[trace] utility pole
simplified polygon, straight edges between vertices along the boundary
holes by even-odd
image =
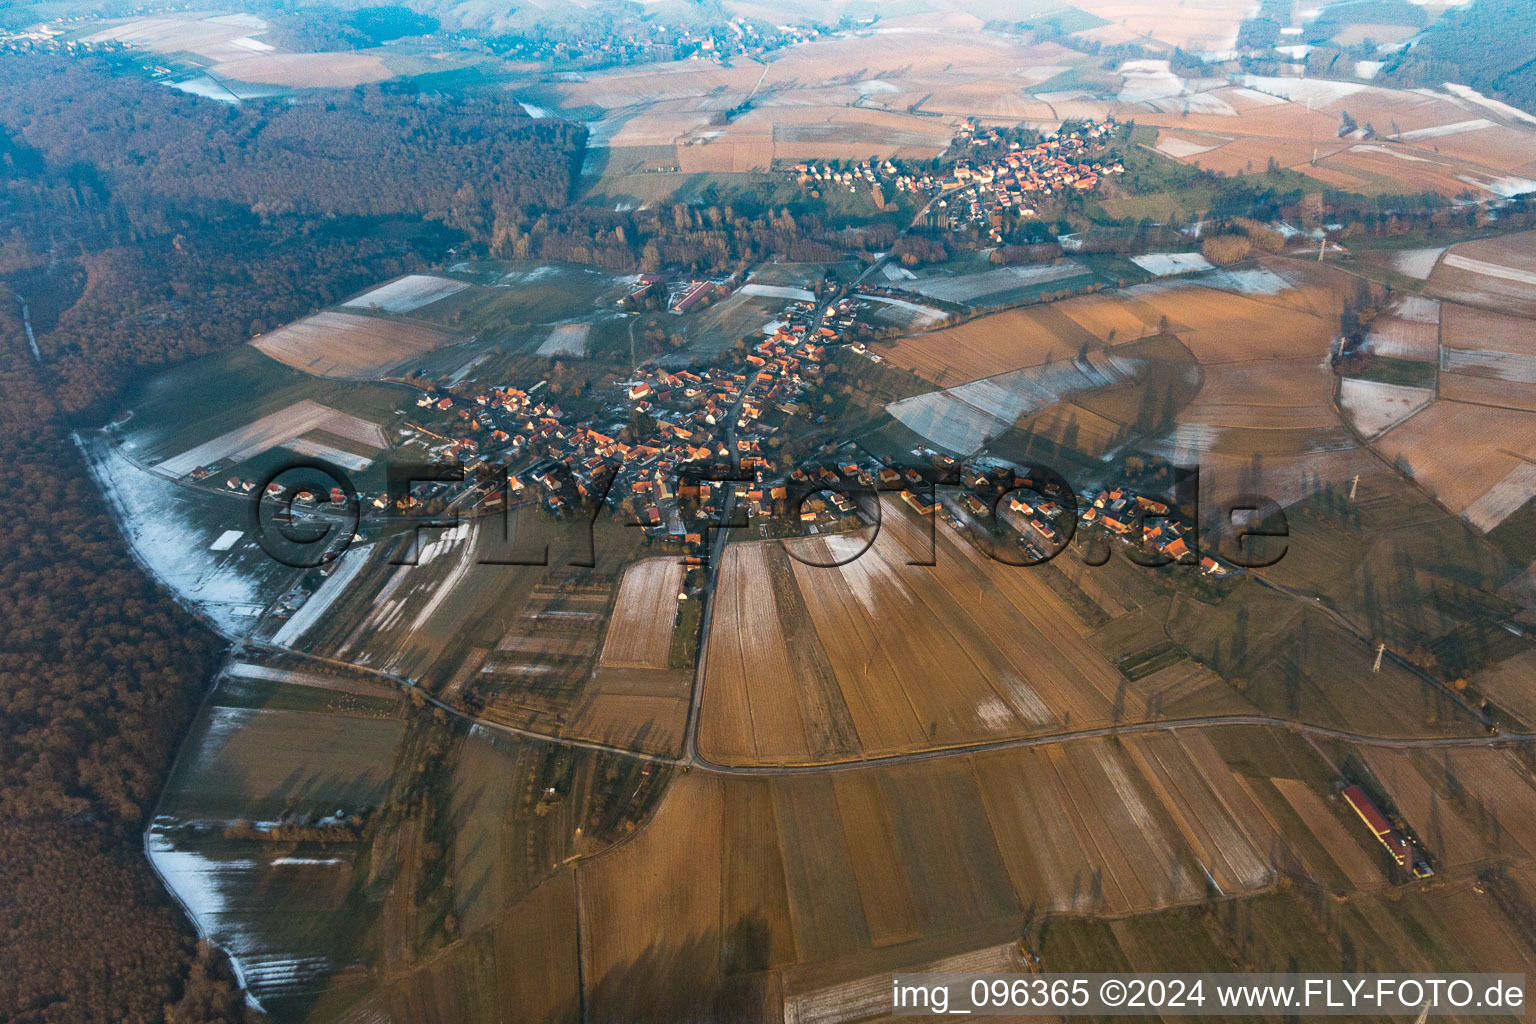
[[[1372,671],[1375,673],[1380,671],[1381,666],[1385,649],[1385,643],[1379,643]]]
[[[1354,503],[1355,500],[1357,487],[1360,475],[1356,474],[1352,480],[1351,489],[1349,493],[1349,500]]]

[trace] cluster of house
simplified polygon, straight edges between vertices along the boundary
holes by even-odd
[[[930,461],[945,481],[958,480],[961,489],[952,501],[956,508],[982,524],[994,518],[994,508],[1001,510],[1001,524],[1017,530],[1017,541],[1030,557],[1038,560],[1059,549],[1073,524],[1069,520],[1075,505],[1079,528],[1103,531],[1126,542],[1157,551],[1168,563],[1195,564],[1198,555],[1187,540],[1192,527],[1178,518],[1168,505],[1120,486],[1085,492],[1075,498],[1061,480],[1048,476],[1040,478],[993,460],[959,465],[951,457],[930,454]],[[901,500],[921,515],[938,514],[942,506],[930,481],[934,478],[912,467],[901,471],[888,467],[880,470],[875,478],[881,489],[901,488]],[[1203,573],[1220,578],[1233,571],[1214,557],[1201,553],[1197,561]],[[959,515],[950,514],[951,521],[960,526]]]
[[[1000,235],[996,223],[1000,215],[1009,212],[1032,217],[1036,212],[1036,197],[1095,190],[1108,175],[1125,173],[1122,161],[1109,155],[1092,160],[1093,152],[1107,142],[1117,123],[1110,117],[1102,121],[1075,123],[1028,146],[1016,139],[1007,142],[1005,155],[974,161],[967,158],[958,159],[951,173],[937,182],[942,197],[935,202],[936,213],[957,228],[968,220],[990,225],[995,241]],[[997,128],[982,130],[973,120],[961,126],[961,136],[975,144],[997,149],[1002,140]]]
[[[805,341],[811,342],[819,362],[824,355],[825,346],[838,342],[859,324],[859,314],[869,309],[869,302],[854,295],[838,299],[822,307],[816,300],[796,300],[786,305],[764,329],[776,343],[793,345]]]
[[[576,61],[596,67],[651,61],[665,61],[685,59],[712,59],[723,63],[736,56],[758,56],[783,47],[820,38],[824,31],[813,25],[766,25],[742,19],[734,19],[705,27],[651,23],[643,31],[581,35],[535,33],[505,36],[497,40],[497,51],[527,59],[545,59],[556,65]]]
[[[853,191],[862,184],[871,188],[877,205],[885,205],[885,187],[935,200],[934,213],[957,228],[968,220],[987,221],[994,215],[1009,211],[1028,216],[1036,214],[1033,197],[1094,190],[1106,176],[1125,172],[1122,162],[1115,157],[1089,158],[1110,139],[1117,123],[1111,117],[1101,121],[1073,122],[1029,145],[1018,139],[1005,141],[999,129],[982,127],[972,118],[961,124],[957,143],[1008,150],[1000,157],[958,159],[947,175],[907,168],[892,160],[867,159],[850,170],[833,169],[830,165],[795,164],[793,170],[802,184],[814,187],[841,186]]]
[[[1083,495],[1079,519],[1084,527],[1099,527],[1129,543],[1138,544],[1157,551],[1168,561],[1188,564],[1198,560],[1203,573],[1218,577],[1228,575],[1231,570],[1209,554],[1201,554],[1191,548],[1187,539],[1191,527],[1171,514],[1168,505],[1143,495],[1138,495],[1122,486]]]

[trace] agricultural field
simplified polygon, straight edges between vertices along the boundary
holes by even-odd
[[[866,1015],[893,970],[1018,968],[1008,954],[1023,914],[1024,940],[1052,969],[1221,968],[1234,940],[1254,962],[1287,949],[1318,970],[1337,963],[1339,946],[1377,930],[1425,929],[1371,955],[1418,970],[1462,941],[1485,946],[1519,927],[1492,903],[1475,915],[1464,873],[1437,888],[1405,892],[1399,919],[1377,893],[1387,877],[1380,848],[1324,783],[1332,769],[1306,742],[1268,729],[1159,732],[1122,741],[1090,740],[824,775],[751,779],[692,773],[675,778],[646,827],[632,840],[550,869],[521,896],[500,898],[494,914],[477,916],[457,941],[390,983],[388,998],[437,1006],[479,1020],[484,993],[522,992],[552,1011],[580,1000],[600,1013],[635,1006],[665,1018],[717,1013],[777,1018],[786,1010],[824,1020]],[[1357,751],[1372,783],[1401,785],[1410,762]],[[1449,872],[1480,847],[1426,840]],[[1536,791],[1507,768],[1493,772],[1508,801]],[[1215,911],[1197,906],[1217,892],[1245,896]],[[1461,823],[1468,795],[1441,798]],[[688,886],[668,886],[666,864],[691,878]],[[1523,958],[1504,953],[1491,962],[1522,970]],[[1515,868],[1508,884],[1524,886],[1523,868]],[[1494,765],[1478,752],[1465,767]],[[547,935],[547,945],[527,946],[533,934]],[[1454,920],[1435,916],[1452,904]]]
[[[1175,78],[1165,71],[1154,91],[1121,91],[1118,103],[1102,101],[1108,111],[1159,128],[1158,151],[1182,162],[1227,174],[1263,172],[1272,158],[1280,167],[1298,171],[1326,186],[1367,193],[1430,190],[1451,197],[1470,191],[1483,197],[1502,197],[1529,189],[1536,171],[1530,124],[1452,92],[1394,90],[1352,82],[1245,75],[1242,84],[1207,87]],[[1345,112],[1360,125],[1373,125],[1377,136],[1364,142],[1358,131],[1340,139],[1339,131]]]
[[[251,343],[263,353],[284,364],[317,376],[360,379],[374,378],[408,359],[455,341],[451,335],[414,323],[329,311],[316,314],[256,338]]]
[[[414,317],[448,331],[469,334],[483,341],[495,341],[508,332],[529,326],[567,324],[575,327],[578,320],[592,320],[596,311],[611,311],[616,300],[626,294],[633,278],[609,274],[594,268],[571,264],[522,261],[498,261],[454,264],[455,279],[471,285],[414,311]],[[548,338],[549,328],[534,334],[540,344]]]
[[[107,22],[101,29],[92,24],[81,40],[94,44],[116,42],[181,64],[193,57],[192,67],[204,67],[209,85],[225,82],[263,84],[283,87],[343,89],[392,79],[400,72],[387,50],[285,53],[264,39],[270,26],[252,13],[212,14],[205,12],[175,12]],[[236,99],[243,91],[220,89],[207,94],[226,100]],[[459,66],[447,53],[439,56],[446,67]]]
[[[1429,293],[1467,305],[1526,316],[1536,316],[1536,232],[1524,232],[1452,246],[1440,259],[1429,279],[1427,289]]]
[[[578,526],[554,523],[530,508],[507,516],[465,520],[447,529],[420,528],[413,557],[410,532],[345,554],[338,571],[273,638],[304,652],[418,680],[451,705],[470,708],[487,721],[655,752],[673,752],[679,743],[687,705],[689,672],[671,664],[673,626],[682,565],[661,556],[640,561],[630,583],[622,566],[635,552],[638,533],[600,515],[590,547]],[[666,627],[659,633],[649,632],[654,621]],[[609,630],[616,614],[620,632]]]
[[[271,559],[248,534],[247,503],[232,495],[213,495],[184,488],[133,461],[107,439],[95,434],[83,436],[82,446],[93,475],[125,537],[138,559],[159,581],[221,634],[233,638],[254,628],[267,607],[293,582],[294,571]]]
[[[824,38],[774,53],[763,63],[745,62],[728,67],[694,61],[623,68],[529,89],[530,96],[548,109],[596,112],[592,145],[609,149],[607,174],[638,159],[644,167],[683,174],[760,172],[785,162],[890,156],[926,160],[946,148],[957,120],[967,115],[1051,119],[1051,105],[1031,99],[1024,90],[1085,61],[1082,55],[1051,43],[1029,44],[977,32],[978,23],[956,33],[952,17],[879,31]],[[750,108],[728,118],[725,112],[745,105]]]
[[[1484,532],[1494,529],[1536,493],[1536,412],[1441,400],[1379,437],[1374,446],[1431,491],[1441,503]]]
[[[467,286],[465,282],[443,277],[412,274],[378,286],[342,304],[344,308],[358,308],[386,314],[397,314],[411,312],[455,293]]]
[[[145,841],[151,861],[170,887],[229,954],[252,999],[271,1013],[300,1013],[338,977],[348,977],[369,953],[368,914],[354,899],[354,889],[367,869],[356,838],[322,845],[293,842],[236,830],[243,822],[265,829],[280,821],[347,821],[372,815],[388,793],[404,729],[399,693],[386,697],[354,679],[318,676],[240,662],[220,681],[190,733]]]
[[[884,502],[879,533],[860,555],[870,538],[857,535],[732,545],[727,553],[706,657],[699,743],[701,753],[717,762],[757,764],[805,763],[934,748],[1156,717],[1150,699],[1168,700],[1174,687],[1161,675],[1131,685],[1092,644],[1087,623],[1039,574],[1050,570],[1015,567],[993,560],[946,525],[919,518],[894,499]],[[1241,709],[1244,701],[1234,697],[1225,706]],[[840,567],[821,567],[858,554]]]
[[[135,562],[225,644],[219,669],[183,703],[191,724],[140,827],[150,864],[204,936],[226,952],[251,1005],[278,1022],[886,1020],[892,971],[1536,971],[1536,331],[1536,220],[1515,194],[1536,189],[1536,119],[1458,86],[1391,89],[1390,54],[1349,53],[1337,71],[1254,75],[1268,58],[1226,59],[1272,15],[1301,43],[1408,40],[1445,10],[1391,2],[1290,12],[1229,0],[984,4],[961,0],[624,5],[536,0],[510,11],[473,0],[427,37],[347,52],[282,53],[256,16],[177,12],[73,23],[70,37],[128,44],[164,84],[225,99],[396,83],[429,108],[489,88],[590,130],[571,190],[469,189],[485,202],[389,221],[404,273],[225,351],[164,369],[136,354],[95,419],[66,424]],[[1108,116],[1139,127],[1099,194],[1055,193],[1037,226],[1004,215],[931,239],[922,194],[795,183],[793,163],[895,157],[960,179],[950,160],[993,127],[1052,130],[1066,118]],[[341,559],[310,570],[282,566],[252,536],[251,481],[297,457],[345,467],[369,508]],[[48,388],[62,314],[37,287],[47,255],[15,233],[16,365]],[[474,494],[429,484],[416,519],[382,492],[389,463],[441,457],[464,467]],[[192,205],[59,228],[56,249],[126,227],[181,253]],[[1244,508],[1273,501],[1285,514],[1267,566],[1233,553]],[[1343,795],[1357,784],[1435,872],[1418,878]],[[997,497],[1025,468],[1055,467],[1074,492],[1025,509]],[[674,297],[708,266],[707,298],[681,316],[627,301],[643,281]],[[806,41],[769,49],[746,41],[763,26],[818,22]],[[727,461],[742,473],[700,496],[678,478]],[[949,473],[926,516],[912,491],[907,469]],[[290,211],[261,218],[253,233],[315,227]],[[87,758],[71,787],[121,789]],[[1189,555],[1141,564],[1176,535]],[[568,253],[593,265],[486,255]],[[505,468],[509,509],[484,496]],[[1235,232],[1252,234],[1252,253],[1229,261]],[[94,203],[87,166],[65,176]],[[790,508],[806,482],[824,504]]]
[[[1032,266],[1002,267],[964,274],[923,276],[907,281],[898,281],[895,286],[925,297],[978,308],[985,308],[1039,297],[1043,292],[1080,288],[1092,280],[1092,271],[1070,259],[1055,263]]]

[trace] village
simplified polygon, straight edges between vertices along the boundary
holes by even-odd
[[[1003,216],[1036,217],[1039,197],[1094,191],[1106,176],[1125,173],[1122,161],[1103,151],[1120,125],[1112,116],[1098,121],[1071,122],[1033,142],[996,127],[983,127],[976,118],[965,119],[950,149],[961,154],[947,170],[918,170],[894,159],[867,159],[844,171],[828,164],[798,163],[791,170],[801,185],[811,188],[846,187],[850,192],[867,185],[877,207],[886,206],[885,189],[912,195],[927,203],[926,217],[930,224],[953,232],[972,224],[982,226],[994,241],[1002,240],[1001,223]]]

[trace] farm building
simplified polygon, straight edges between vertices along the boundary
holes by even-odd
[[[904,489],[900,495],[903,501],[915,511],[922,515],[931,515],[938,509],[938,503],[910,490]]]
[[[681,314],[685,313],[703,301],[714,287],[714,281],[703,280],[692,282],[672,304],[669,311],[674,314]]]
[[[1422,856],[1393,826],[1360,786],[1351,784],[1345,788],[1342,794],[1351,807],[1392,856],[1396,863],[1409,869],[1416,878],[1430,877],[1434,873]]]

